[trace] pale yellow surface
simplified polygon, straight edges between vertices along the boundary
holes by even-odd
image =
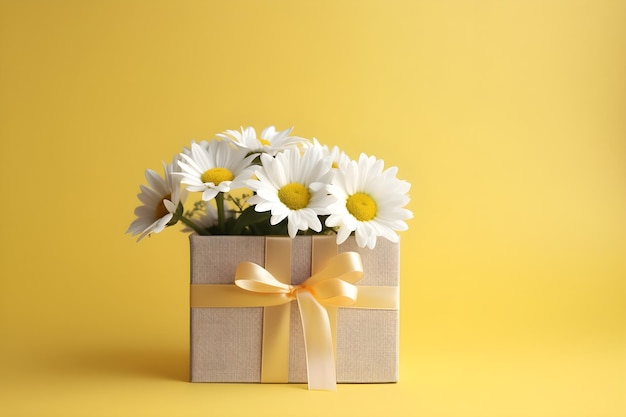
[[[468,1],[67,1],[1,0],[0,5],[0,248],[0,416],[254,416],[625,417],[626,405],[626,1]],[[400,167],[399,176],[412,182],[410,230],[402,234],[401,381],[392,385],[341,385],[336,393],[308,392],[303,385],[212,385],[188,383],[188,237],[175,229],[138,243],[124,233],[130,221],[145,168],[157,169],[193,139],[209,138],[224,129],[272,124],[343,148],[353,157],[364,151]]]

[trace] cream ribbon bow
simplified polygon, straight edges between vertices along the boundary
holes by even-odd
[[[359,254],[355,252],[343,252],[329,259],[325,267],[299,285],[293,285],[282,283],[261,266],[251,262],[242,262],[237,266],[235,276],[235,285],[250,292],[280,297],[285,304],[295,299],[299,307],[303,330],[309,389],[336,390],[336,371],[331,326],[327,310],[324,306],[349,306],[356,303],[359,289],[353,284],[363,277],[363,265]]]

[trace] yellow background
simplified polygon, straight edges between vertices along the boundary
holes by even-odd
[[[297,416],[624,417],[626,409],[626,2],[581,0],[401,1],[68,1],[1,0],[0,5],[0,249],[0,416]],[[399,167],[399,176],[412,183],[410,208],[416,213],[402,241],[401,382],[391,385],[340,385],[337,393],[307,392],[303,385],[212,385],[187,383],[188,311],[188,248],[186,235],[172,229],[137,244],[125,231],[132,218],[145,168],[157,169],[193,139],[206,139],[225,129],[251,125],[259,129],[271,124],[345,149],[352,158],[365,151]]]

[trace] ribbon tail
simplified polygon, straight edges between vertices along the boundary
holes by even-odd
[[[332,391],[336,390],[336,371],[332,335],[330,323],[328,315],[325,309],[314,297],[309,291],[297,291],[297,298],[302,324],[304,338],[308,380],[308,386],[309,390],[328,390]]]

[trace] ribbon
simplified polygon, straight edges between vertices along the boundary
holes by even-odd
[[[336,390],[335,346],[336,316],[338,307],[381,309],[398,309],[398,287],[366,287],[353,285],[363,277],[363,268],[360,255],[354,251],[337,254],[337,245],[328,238],[314,237],[313,242],[312,276],[299,285],[290,284],[290,262],[291,240],[287,238],[266,238],[266,269],[252,262],[241,262],[236,268],[234,285],[195,284],[191,286],[191,307],[265,307],[264,319],[261,382],[288,382],[289,332],[290,307],[292,300],[297,302],[302,323],[309,389]]]
[[[299,285],[293,285],[282,283],[261,266],[250,262],[242,262],[237,267],[235,275],[235,285],[250,292],[262,294],[269,294],[282,298],[286,303],[296,299],[300,312],[304,337],[309,389],[323,389],[334,390],[336,386],[334,351],[330,321],[327,311],[322,305],[345,306],[356,303],[358,289],[352,284],[363,277],[363,269],[360,256],[354,252],[345,252],[331,258],[325,268]],[[283,323],[275,321],[279,326]]]

